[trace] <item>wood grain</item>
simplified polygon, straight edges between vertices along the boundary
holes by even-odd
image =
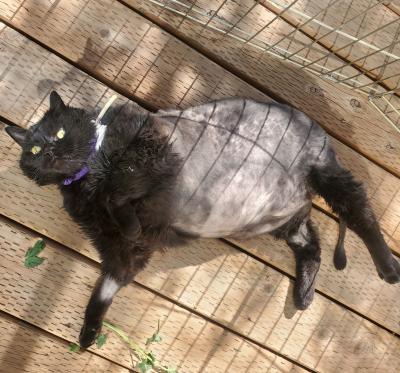
[[[231,271],[219,277],[197,268],[195,272],[195,281],[189,287],[200,301],[210,308],[219,305],[214,311],[221,319],[229,317],[230,309],[223,309],[225,304],[231,307],[240,299],[249,299],[249,304],[242,304],[241,315],[237,315],[231,324],[245,325],[249,336],[261,340],[285,354],[325,372],[335,372],[338,367],[346,368],[346,372],[364,368],[372,372],[381,359],[392,358],[392,364],[387,371],[393,371],[399,358],[399,339],[321,297],[317,297],[311,310],[293,315],[289,307],[284,311],[287,292],[291,288],[289,280],[275,271],[232,255],[213,264],[220,268],[222,260]],[[3,299],[2,310],[10,313],[65,339],[74,340],[79,330],[84,307],[90,293],[90,288],[99,272],[96,268],[49,242],[42,254],[46,258],[45,263],[33,270],[22,267],[24,252],[34,242],[35,237],[14,225],[2,221],[0,246],[3,252],[1,294]],[[161,320],[161,333],[164,337],[163,343],[156,347],[157,356],[165,356],[167,364],[181,365],[182,370],[186,372],[208,371],[203,364],[205,358],[210,358],[209,370],[213,372],[222,371],[232,363],[231,358],[240,366],[246,363],[241,359],[252,359],[247,353],[267,357],[256,366],[257,371],[267,371],[265,364],[276,358],[264,351],[260,352],[239,338],[134,285],[130,285],[117,296],[107,318],[120,326],[139,342],[153,333],[157,320]],[[107,343],[107,348],[95,352],[129,367],[130,358],[118,339],[111,337]],[[256,286],[248,293],[242,281],[246,271],[251,273],[253,282],[264,278],[268,280],[262,287]],[[241,262],[241,270],[237,274],[233,268],[234,261]],[[179,287],[168,275],[170,288]],[[229,279],[236,277],[236,283],[228,286]],[[210,281],[209,289],[203,293],[202,288]],[[278,358],[279,365],[287,362]]]
[[[290,52],[295,53],[301,49],[299,53],[312,61],[321,60],[317,63],[330,69],[344,68],[337,71],[348,77],[355,76],[359,71],[363,72],[374,81],[378,81],[389,90],[396,89],[399,85],[400,74],[398,74],[400,63],[396,60],[400,54],[400,46],[398,42],[400,27],[399,17],[390,10],[382,3],[359,0],[344,2],[340,2],[329,8],[330,2],[326,0],[316,2],[311,0],[298,1],[291,9],[300,13],[286,12],[281,15],[282,19],[295,26],[303,24],[306,20],[299,14],[303,13],[311,17],[317,15],[318,22],[310,22],[302,28],[303,34],[310,37],[305,45],[310,44],[316,38],[319,43],[313,43],[311,48],[304,48],[290,45]],[[260,3],[272,12],[277,15],[282,8],[267,0],[264,0]],[[317,44],[326,48],[320,55],[314,57],[313,53]],[[288,34],[294,29],[288,25],[278,28],[280,32]],[[356,79],[360,85],[368,83],[368,79],[361,76]],[[326,25],[334,29],[338,29],[340,33],[334,32],[320,24]],[[292,2],[287,0],[282,3],[288,5]],[[355,42],[351,37],[358,39],[362,42]],[[356,66],[358,71],[353,70],[352,66]],[[385,48],[380,52],[375,50]],[[352,65],[345,64],[354,61]],[[328,50],[334,53],[328,54]]]
[[[349,4],[341,2],[318,16],[319,24],[310,22],[302,27],[300,31],[295,31],[294,27],[302,23],[300,13],[305,13],[312,16],[328,8],[327,2],[321,1],[321,5],[308,1],[277,1],[284,6],[292,5],[288,11],[284,12],[277,17],[282,8],[272,1],[260,1],[257,6],[253,0],[246,0],[240,1],[240,7],[236,1],[219,0],[213,1],[202,0],[196,1],[195,5],[190,12],[190,7],[179,6],[175,3],[161,0],[161,4],[171,8],[179,10],[200,22],[210,21],[208,26],[217,28],[221,33],[219,39],[229,37],[221,32],[246,40],[251,39],[252,46],[264,49],[273,44],[273,52],[285,56],[293,55],[290,59],[303,65],[309,62],[320,60],[312,66],[316,71],[325,72],[344,65],[345,61],[327,49],[339,49],[350,40],[339,34],[333,33],[323,38],[319,42],[313,43],[312,35],[317,38],[330,31],[320,25],[327,22],[337,27],[340,23],[340,16],[346,13],[350,16],[366,7],[357,0]],[[181,26],[167,16],[173,12],[167,11],[159,6],[157,11],[155,7],[152,13],[174,24],[174,28]],[[359,71],[351,66],[347,66],[339,73],[345,76],[355,76]],[[358,46],[337,52],[339,56],[356,59],[353,55],[353,49],[359,49]],[[372,81],[362,76],[357,79],[361,85]],[[357,29],[345,30],[347,32],[357,31],[358,19],[350,24]],[[140,3],[152,3],[146,0]],[[378,8],[382,11],[389,11],[386,9]],[[376,60],[375,67],[380,63]],[[370,62],[367,58],[366,65]],[[214,13],[218,8],[218,14]],[[376,55],[370,57],[372,60]]]
[[[124,288],[117,296],[107,315],[107,320],[117,325],[136,342],[143,346],[147,338],[154,333],[160,320],[160,333],[163,342],[155,345],[151,348],[163,364],[177,367],[180,372],[220,372],[253,370],[259,372],[292,372],[303,371],[299,367],[276,355],[243,340],[237,336],[133,284]],[[100,272],[98,266],[83,260],[67,250],[49,243],[41,254],[46,260],[38,267],[30,269],[24,267],[23,260],[26,250],[38,238],[27,231],[19,228],[0,219],[0,245],[2,252],[0,293],[2,301],[0,305],[1,310],[41,328],[46,331],[70,341],[76,341],[81,326],[83,313],[93,285]],[[122,341],[113,333],[109,333],[106,344],[100,349],[92,346],[89,350],[118,363],[128,368],[132,368],[132,361],[128,350]],[[381,344],[391,350],[394,341],[390,338]],[[21,343],[14,339],[7,350],[13,350]],[[94,371],[95,365],[90,364],[90,371]],[[25,350],[29,350],[29,345],[24,345]],[[133,357],[134,364],[137,359]]]
[[[129,373],[128,369],[117,365],[107,360],[89,352],[81,353],[70,352],[68,343],[59,338],[53,336],[18,320],[14,319],[4,313],[0,315],[0,326],[2,334],[0,341],[0,353],[1,371],[7,373],[19,373],[23,372],[36,373],[58,372],[107,373]]]
[[[367,97],[344,86],[335,84],[265,53],[256,50],[250,46],[231,38],[221,37],[220,33],[209,29],[204,30],[202,26],[182,18],[170,12],[160,11],[160,7],[153,5],[149,1],[125,0],[123,2],[144,14],[155,22],[159,22],[165,28],[182,38],[188,43],[200,50],[214,60],[218,61],[244,77],[265,92],[290,104],[303,111],[319,123],[333,136],[397,175],[400,176],[400,166],[398,160],[400,156],[400,136],[369,103]]]

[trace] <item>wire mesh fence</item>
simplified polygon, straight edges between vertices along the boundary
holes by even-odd
[[[387,1],[377,0],[144,0],[158,6],[160,12],[173,12],[183,22],[192,22],[201,27],[199,32],[203,33],[207,29],[217,33],[223,38],[231,38],[241,43],[244,48],[251,48],[260,52],[259,59],[265,53],[274,55],[333,82],[344,85],[368,95],[371,104],[384,115],[388,122],[400,132],[400,0]],[[180,27],[174,22],[173,27]]]

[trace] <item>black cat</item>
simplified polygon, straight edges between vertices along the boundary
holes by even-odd
[[[111,107],[99,123],[97,111],[87,111],[66,106],[57,93],[51,92],[50,109],[38,123],[28,130],[16,127],[7,127],[7,131],[22,147],[20,166],[24,173],[39,184],[58,184],[63,195],[65,208],[91,239],[102,257],[102,273],[89,300],[80,337],[82,347],[91,345],[100,331],[103,317],[116,292],[144,268],[154,250],[179,244],[197,237],[246,236],[267,233],[286,240],[296,258],[295,306],[304,310],[313,300],[315,278],[320,264],[320,250],[317,233],[310,222],[311,199],[314,192],[321,194],[341,219],[341,235],[335,256],[335,266],[343,268],[346,260],[342,243],[346,225],[360,236],[368,248],[381,277],[391,284],[400,281],[400,267],[384,240],[363,188],[338,162],[325,132],[306,115],[286,105],[260,103],[250,99],[236,98],[217,101],[184,110],[161,111],[155,114],[148,113],[133,103]]]

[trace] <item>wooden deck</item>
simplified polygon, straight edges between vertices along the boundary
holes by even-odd
[[[3,332],[0,341],[0,372],[126,372],[133,370],[131,356],[122,341],[112,333],[102,348],[93,347],[83,353],[68,352],[68,343],[77,341],[85,306],[100,269],[97,253],[61,207],[61,197],[54,187],[39,188],[21,174],[18,166],[19,148],[3,131],[4,126],[11,123],[26,127],[36,121],[47,108],[49,92],[55,88],[69,104],[81,107],[102,106],[112,94],[118,93],[120,101],[131,99],[151,110],[175,106],[184,107],[217,98],[239,95],[260,99],[284,101],[306,112],[329,132],[342,162],[364,182],[385,235],[395,254],[400,257],[400,136],[368,101],[367,97],[344,86],[331,83],[268,54],[260,54],[232,39],[226,39],[211,30],[200,30],[200,26],[143,0],[0,0],[0,245],[2,256],[0,274],[0,324]],[[345,240],[349,266],[342,272],[335,271],[332,261],[338,228],[335,217],[321,200],[314,200],[313,219],[321,233],[322,265],[318,276],[315,300],[307,311],[295,311],[292,300],[294,260],[286,244],[264,236],[245,241],[211,240],[196,241],[188,247],[155,255],[147,269],[117,295],[107,317],[142,345],[160,323],[163,341],[153,349],[162,362],[177,367],[180,373],[199,372],[216,373],[317,371],[322,372],[400,372],[400,285],[388,285],[379,279],[367,250],[358,237],[349,232]],[[24,268],[23,262],[26,249],[41,236],[46,242],[43,264],[33,269]],[[394,1],[388,6],[381,4],[373,17],[399,18],[400,2]],[[259,15],[256,27],[260,28],[272,17],[274,10],[267,7]],[[279,35],[293,27],[296,21],[289,16],[279,23]],[[312,40],[319,32],[310,26],[297,42]],[[329,39],[315,49],[316,55],[332,47]],[[235,20],[235,1],[227,8],[225,16]],[[197,1],[217,9],[221,1]],[[397,83],[392,79],[385,82],[390,89]]]

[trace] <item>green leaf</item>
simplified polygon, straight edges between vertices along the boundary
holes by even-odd
[[[175,369],[177,368],[167,367],[165,371],[165,373],[177,373],[179,372]]]
[[[157,333],[154,333],[151,337],[147,339],[146,344],[147,346],[152,343],[160,343],[162,340],[161,336]]]
[[[118,326],[108,321],[103,320],[102,325],[106,327],[111,326],[114,330],[118,332],[122,332],[123,334],[123,330]]]
[[[40,257],[34,256],[28,256],[27,258],[26,256],[24,263],[25,267],[29,268],[33,268],[41,264],[44,260],[45,259]]]
[[[156,359],[156,358],[153,352],[149,351],[147,355],[148,356],[147,359],[147,363],[153,366],[154,366]]]
[[[107,335],[103,333],[102,333],[97,337],[96,342],[96,344],[98,348],[101,348],[105,343],[107,339]]]
[[[145,373],[152,369],[152,365],[147,364],[147,362],[146,361],[142,361],[136,366],[140,369],[141,373]]]
[[[41,264],[44,260],[45,259],[37,256],[45,247],[45,243],[44,241],[40,239],[34,245],[34,246],[28,249],[25,255],[25,259],[24,263],[25,267],[30,268],[36,267],[37,266]]]
[[[79,352],[80,348],[80,346],[78,344],[74,343],[70,343],[69,346],[69,351],[74,352]]]
[[[31,256],[37,256],[45,247],[45,242],[41,239],[39,239],[29,251]]]

